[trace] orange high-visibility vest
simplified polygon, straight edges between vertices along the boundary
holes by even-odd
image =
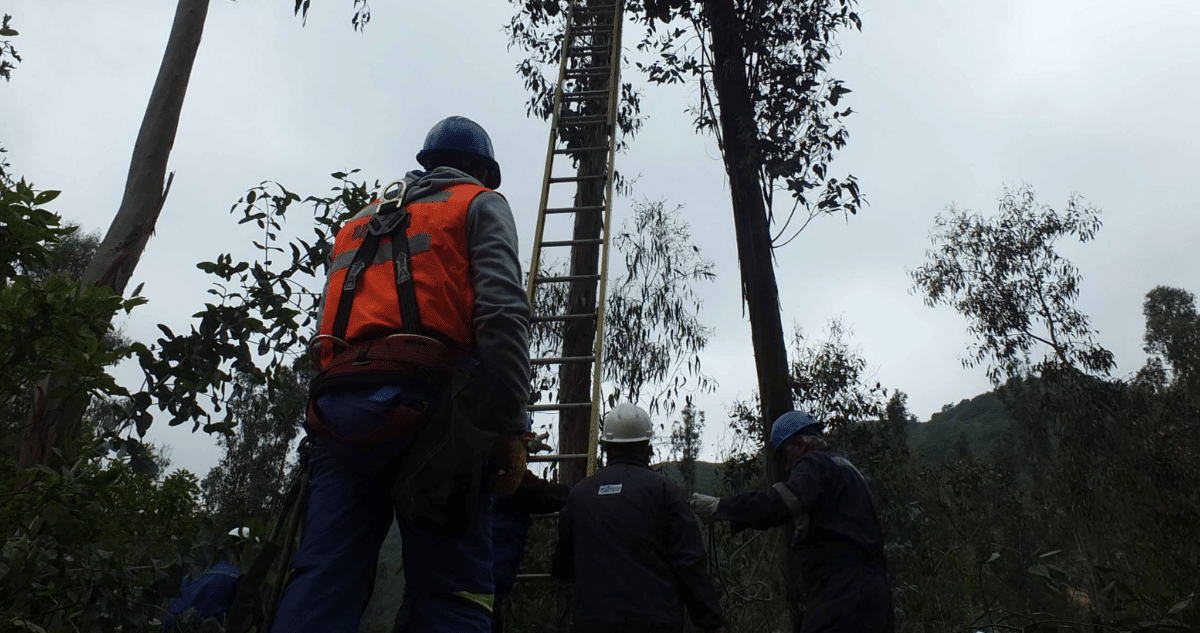
[[[491,190],[479,185],[464,183],[451,186],[441,192],[450,196],[442,201],[411,202],[405,206],[411,218],[407,231],[411,255],[411,271],[422,325],[430,335],[454,343],[460,351],[471,351],[474,343],[473,316],[474,294],[470,276],[466,224],[468,206],[477,195]],[[403,327],[393,261],[395,254],[390,239],[385,238],[380,243],[375,256],[358,277],[348,323],[342,339],[352,345],[400,332]],[[380,208],[378,200],[339,230],[335,241],[319,332],[323,335],[335,335],[334,323],[346,278],[352,261],[368,232],[368,224]]]

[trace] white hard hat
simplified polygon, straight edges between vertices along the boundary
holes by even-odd
[[[600,441],[607,443],[629,443],[647,441],[653,438],[653,427],[648,413],[643,409],[631,403],[621,403],[605,415],[603,421],[603,434]]]
[[[228,534],[229,537],[236,539],[240,539],[244,540],[250,538],[250,528],[243,526],[244,527],[233,528]]]

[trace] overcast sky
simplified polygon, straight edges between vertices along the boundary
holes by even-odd
[[[1200,166],[1200,5],[1192,0],[967,2],[865,0],[859,7],[864,31],[840,35],[843,55],[832,70],[851,90],[850,141],[832,172],[856,174],[870,206],[848,221],[825,217],[777,255],[784,326],[819,336],[830,317],[843,317],[878,381],[909,394],[910,409],[924,420],[943,406],[990,389],[982,368],[964,370],[959,361],[969,343],[965,320],[949,308],[929,309],[912,293],[906,271],[922,264],[934,216],[950,205],[991,213],[1005,183],[1030,182],[1044,201],[1059,209],[1074,190],[1103,211],[1104,227],[1094,242],[1061,248],[1083,273],[1080,304],[1126,376],[1143,364],[1141,299],[1159,283],[1200,292],[1200,204],[1194,195]],[[359,167],[369,180],[394,178],[415,166],[413,157],[430,125],[450,114],[468,115],[489,129],[504,171],[503,191],[513,207],[528,262],[546,145],[548,124],[525,118],[525,94],[513,67],[519,60],[501,30],[512,10],[504,0],[376,1],[366,33],[351,31],[351,0],[314,1],[306,27],[292,16],[290,0],[213,0],[171,159],[177,177],[156,231],[134,276],[150,300],[123,325],[131,337],[152,342],[160,321],[180,332],[207,298],[210,282],[194,265],[228,251],[250,258],[251,232],[228,213],[230,205],[259,180],[276,180],[304,196],[329,190],[331,172]],[[120,200],[132,148],[175,11],[170,0],[8,0],[3,9],[21,35],[13,41],[24,59],[0,91],[0,139],[16,172],[42,188],[64,190],[53,209],[90,230],[106,230]],[[695,96],[694,88],[646,88],[642,106],[650,120],[617,167],[637,180],[637,196],[683,205],[697,244],[717,265],[718,280],[699,289],[706,303],[702,318],[716,333],[701,361],[720,389],[699,400],[708,415],[710,444],[718,442],[726,404],[751,395],[756,383],[747,322],[742,315],[728,191],[715,142],[692,132],[684,109]],[[172,447],[173,464],[203,476],[219,456],[211,437],[156,423],[149,438]],[[141,383],[136,367],[122,367],[118,376],[132,389]],[[617,205],[618,218],[629,212],[626,199]]]

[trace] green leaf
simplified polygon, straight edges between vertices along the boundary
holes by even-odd
[[[1049,552],[1040,555],[1039,558],[1044,558],[1055,555],[1062,552],[1061,548],[1060,550],[1053,550]]]
[[[1183,611],[1189,606],[1193,596],[1189,596],[1189,597],[1176,603],[1168,610],[1167,615],[1176,615]]]
[[[35,195],[34,200],[34,205],[44,205],[56,199],[62,193],[59,191],[52,190],[50,191],[43,191]]]
[[[985,563],[985,564],[989,564],[1000,558],[1000,553],[998,552],[993,552],[989,557]]]

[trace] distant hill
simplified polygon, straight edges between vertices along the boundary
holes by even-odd
[[[949,405],[940,412],[933,414],[928,422],[910,424],[908,428],[908,440],[910,451],[919,461],[936,464],[952,459],[955,447],[961,435],[965,435],[973,455],[985,458],[991,456],[1003,435],[1011,423],[1011,418],[1005,406],[994,392],[987,392],[968,400],[964,399],[954,406]]]
[[[721,480],[719,469],[720,465],[706,462],[698,461],[696,465],[696,481],[695,492],[713,495],[720,493]],[[654,466],[665,476],[672,481],[683,487],[684,481],[677,462],[665,462]]]

